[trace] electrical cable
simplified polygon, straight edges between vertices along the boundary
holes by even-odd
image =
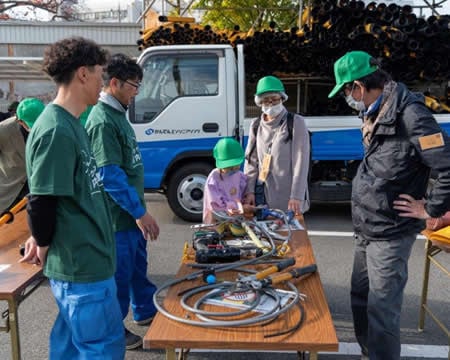
[[[265,333],[264,338],[268,338],[272,337],[281,336],[295,331],[299,329],[303,323],[305,319],[305,312],[304,307],[301,303],[300,300],[297,304],[298,308],[299,306],[299,311],[300,317],[297,323],[292,327],[283,331],[277,332],[278,333],[266,334]]]
[[[297,305],[302,310],[302,306],[298,305],[302,297],[296,286],[289,281],[284,281],[285,285],[291,290],[292,296],[285,304],[281,305],[281,297],[271,285],[278,281],[274,278],[264,279],[274,271],[280,271],[283,267],[292,265],[293,258],[276,262],[280,265],[274,265],[271,269],[267,269],[260,272],[250,269],[244,268],[244,266],[253,265],[263,262],[268,262],[272,261],[271,257],[275,255],[276,249],[272,235],[265,229],[259,226],[255,221],[250,220],[246,222],[267,237],[271,247],[268,252],[259,257],[235,262],[228,264],[210,265],[206,267],[212,267],[216,273],[228,271],[241,271],[254,274],[244,277],[240,276],[237,281],[225,281],[213,284],[200,285],[178,293],[181,297],[180,302],[183,309],[194,315],[198,319],[191,319],[189,313],[183,317],[173,314],[164,307],[163,301],[159,301],[159,295],[170,287],[189,280],[194,280],[203,275],[203,269],[167,282],[157,289],[153,296],[154,303],[159,312],[168,318],[185,324],[202,327],[238,327],[259,324],[263,326],[271,322]],[[209,299],[219,294],[232,293],[238,291],[253,291],[254,299],[246,308],[230,312],[209,311],[202,308]],[[262,296],[268,296],[274,300],[274,304],[263,313],[252,311],[260,304]],[[282,335],[299,328],[305,317],[301,310],[299,320],[292,328],[277,333],[266,335],[268,337]],[[240,221],[226,215],[219,214],[219,219],[230,221]],[[191,298],[205,293],[198,298],[192,306],[188,304]],[[296,276],[300,273],[293,269],[290,273]],[[192,267],[205,268],[194,263]],[[236,316],[246,317],[242,319],[235,319]],[[287,217],[284,213],[283,217],[288,224]],[[289,240],[291,232],[289,231],[287,238]],[[226,319],[232,315],[233,319]],[[248,317],[250,313],[255,316]]]

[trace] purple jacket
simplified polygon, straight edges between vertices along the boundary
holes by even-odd
[[[238,207],[237,202],[241,202],[247,185],[247,177],[240,170],[230,175],[223,175],[217,167],[216,169],[212,170],[207,179],[205,184],[204,191],[203,214],[203,223],[214,223],[215,221],[211,212],[212,209],[218,210],[237,209]]]

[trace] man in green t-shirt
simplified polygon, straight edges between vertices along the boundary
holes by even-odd
[[[44,274],[49,278],[52,291],[59,309],[50,337],[49,360],[67,359],[118,360],[124,359],[125,345],[124,331],[120,309],[117,299],[114,275],[116,265],[114,239],[111,216],[101,180],[98,176],[96,164],[87,135],[78,118],[87,106],[96,104],[102,85],[103,66],[107,61],[107,53],[92,41],[81,38],[69,38],[57,42],[46,49],[43,62],[43,69],[55,82],[58,90],[55,100],[46,107],[30,133],[26,147],[26,166],[30,192],[27,210],[32,237],[27,241],[23,261],[41,264],[44,268]]]
[[[116,54],[110,59],[104,74],[105,86],[98,103],[94,107],[89,115],[86,127],[99,170],[100,177],[109,196],[116,242],[117,266],[115,277],[118,290],[117,294],[124,319],[127,315],[131,304],[134,322],[139,325],[148,325],[157,311],[152,299],[157,287],[147,279],[147,261],[146,240],[156,240],[159,234],[159,228],[156,222],[146,209],[144,198],[144,170],[140,151],[137,144],[135,134],[126,117],[127,106],[137,93],[142,76],[142,71],[135,61],[122,54]],[[134,349],[142,345],[142,338],[126,329],[126,349]]]

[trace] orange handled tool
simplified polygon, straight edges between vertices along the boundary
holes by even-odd
[[[305,267],[300,268],[296,268],[284,273],[277,275],[273,277],[267,278],[261,281],[262,288],[270,285],[279,283],[290,280],[294,278],[297,278],[307,274],[313,273],[317,271],[317,266],[316,264],[312,264]]]
[[[262,287],[263,279],[272,274],[283,270],[290,266],[295,265],[295,258],[289,258],[279,262],[275,265],[271,266],[268,268],[255,274],[249,276],[241,277],[237,280],[236,287],[237,289],[248,288],[252,288],[257,289]]]
[[[274,273],[279,272],[295,264],[295,258],[288,258],[288,259],[281,261],[275,265],[269,267],[269,268],[262,270],[264,271],[259,272],[254,275],[256,280],[261,280]]]

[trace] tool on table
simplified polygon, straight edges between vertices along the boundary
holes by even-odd
[[[270,248],[263,244],[248,223],[243,215],[229,215],[224,211],[213,211],[215,219],[219,221],[218,226],[225,223],[230,224],[230,229],[234,226],[238,226],[242,231],[243,234],[247,235],[254,244],[257,249],[251,249],[248,247],[245,249],[228,245],[222,238],[218,231],[205,229],[194,232],[193,246],[196,251],[195,261],[199,263],[231,262],[240,260],[240,257],[253,256],[257,257],[270,252]]]
[[[236,283],[236,289],[242,290],[246,288],[261,289],[262,285],[261,281],[270,275],[281,271],[295,264],[295,258],[288,258],[259,272],[255,274],[244,276],[239,276]]]
[[[282,220],[287,220],[287,225],[291,222],[295,215],[294,211],[290,210],[283,212],[279,210],[270,209],[265,207],[260,207],[255,209],[255,215],[258,221],[266,220],[266,219],[270,217]]]
[[[195,261],[199,263],[217,263],[232,262],[240,260],[241,252],[238,248],[228,246],[222,239],[219,233],[214,230],[208,230],[206,231],[196,231],[193,235],[193,247],[196,251],[195,256]]]
[[[4,224],[8,224],[13,222],[15,214],[16,214],[26,206],[27,202],[27,198],[25,197],[18,202],[10,209],[0,214],[0,227]]]
[[[304,267],[298,268],[293,269],[287,272],[270,277],[262,279],[259,284],[261,287],[265,287],[283,282],[296,278],[300,277],[307,274],[313,273],[317,271],[317,264],[313,264]]]

